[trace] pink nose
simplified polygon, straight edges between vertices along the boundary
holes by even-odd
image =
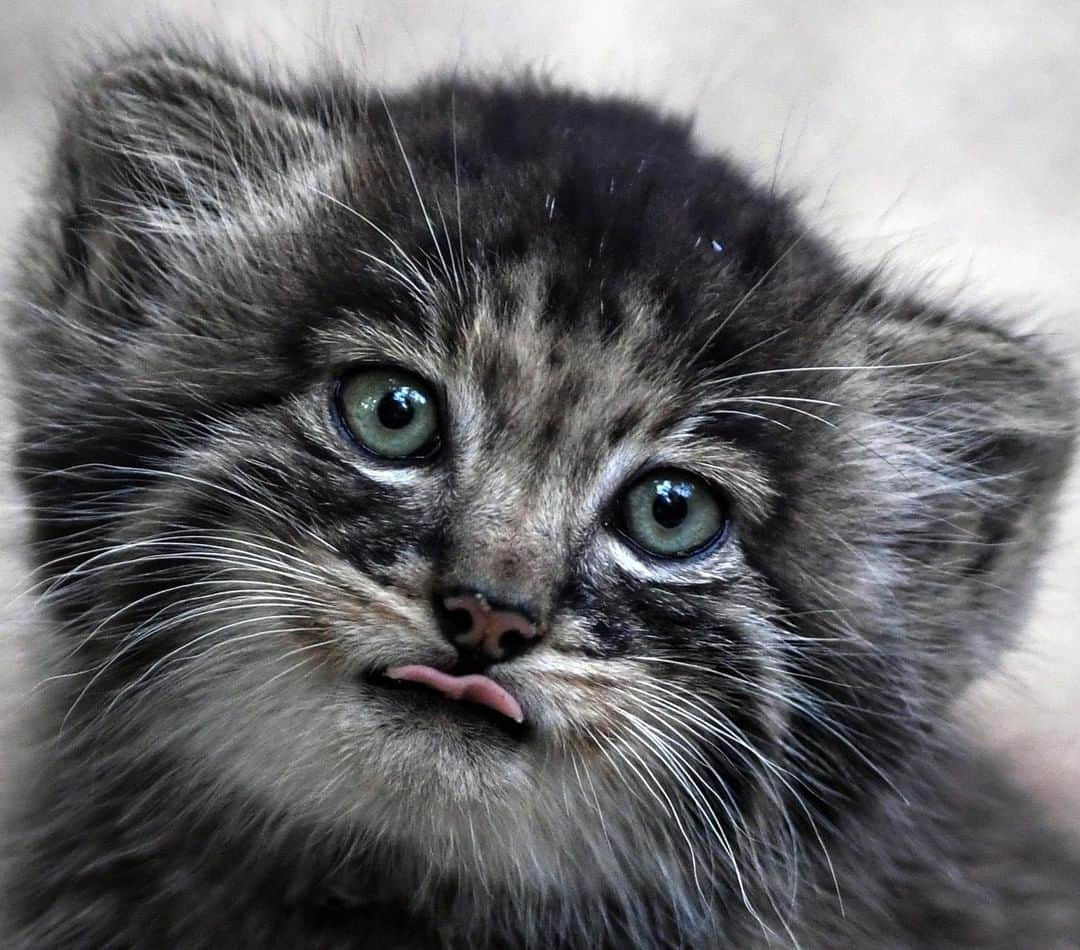
[[[540,637],[540,632],[532,621],[521,611],[492,603],[483,593],[471,591],[444,597],[443,605],[453,621],[446,629],[447,638],[462,651],[481,655],[489,662],[507,660],[525,651]]]

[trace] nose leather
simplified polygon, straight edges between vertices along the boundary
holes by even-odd
[[[466,628],[450,635],[449,639],[461,650],[481,654],[491,662],[507,659],[511,656],[521,652],[541,636],[537,626],[521,611],[492,604],[484,594],[470,591],[443,598],[444,607],[449,611],[465,611],[469,616],[469,624]]]

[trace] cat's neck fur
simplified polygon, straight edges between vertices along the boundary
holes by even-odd
[[[356,849],[330,858],[302,828],[284,831],[271,820],[245,824],[248,803],[220,798],[218,809],[188,812],[187,794],[168,782],[168,764],[149,757],[130,762],[121,748],[110,759],[123,785],[147,790],[135,805],[102,774],[89,782],[80,758],[60,758],[36,778],[42,790],[35,832],[51,851],[48,889],[34,881],[24,903],[52,922],[53,945],[144,946],[166,937],[170,946],[324,947],[328,950],[429,950],[434,946],[495,950],[510,947],[620,950],[624,948],[712,947],[757,948],[935,950],[1053,947],[1065,921],[1080,929],[1080,907],[1070,883],[1080,879],[1080,862],[1000,767],[961,741],[937,745],[880,792],[839,819],[822,843],[829,859],[809,858],[800,864],[797,895],[782,908],[767,894],[748,895],[761,912],[751,917],[741,899],[720,910],[709,929],[688,936],[664,918],[663,882],[637,896],[640,920],[627,920],[602,892],[565,894],[515,915],[510,893],[474,893],[469,878],[442,882],[418,897],[415,872],[395,874],[409,863]],[[595,926],[556,928],[552,923],[583,918]],[[492,929],[489,920],[509,920],[511,926]],[[195,903],[174,900],[178,889]]]

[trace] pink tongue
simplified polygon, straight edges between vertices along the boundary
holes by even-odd
[[[524,719],[519,702],[503,688],[486,676],[478,674],[459,676],[451,675],[424,665],[411,664],[389,668],[385,674],[389,679],[417,683],[427,686],[454,700],[462,700],[488,707],[520,724]]]

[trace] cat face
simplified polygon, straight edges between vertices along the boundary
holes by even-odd
[[[127,61],[96,77],[68,116],[53,213],[44,216],[20,314],[21,475],[36,513],[35,550],[76,666],[65,729],[127,736],[135,753],[159,756],[192,782],[290,823],[389,848],[439,874],[465,870],[498,882],[582,880],[602,890],[636,874],[690,892],[694,879],[725,891],[810,847],[922,748],[952,697],[1011,633],[1017,582],[1068,444],[1066,401],[1049,361],[999,333],[855,283],[784,206],[719,161],[698,155],[682,126],[620,101],[592,102],[536,86],[435,85],[379,104],[339,88],[293,94],[260,88],[204,64],[159,58]]]

